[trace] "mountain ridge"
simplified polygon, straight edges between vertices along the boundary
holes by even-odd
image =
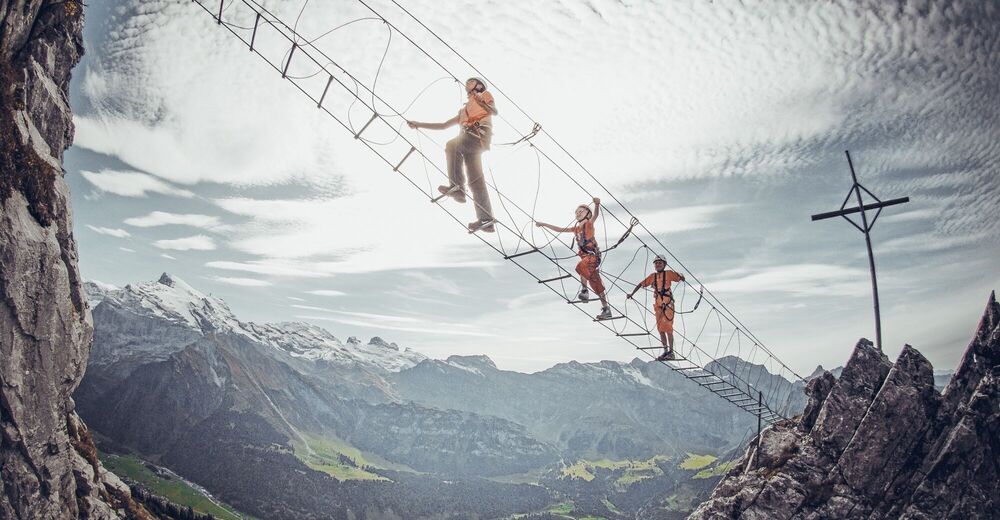
[[[893,363],[867,339],[860,340],[839,379],[826,371],[809,382],[806,392],[810,398],[802,416],[766,428],[741,459],[736,461],[710,497],[690,517],[694,519],[756,517],[783,519],[820,518],[922,519],[927,518],[987,518],[995,515],[1000,486],[1000,447],[996,443],[1000,421],[1000,306],[991,292],[983,317],[955,372],[942,394],[935,389],[935,372],[929,361],[907,344]]]

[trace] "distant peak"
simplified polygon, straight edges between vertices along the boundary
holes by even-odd
[[[486,367],[494,369],[497,368],[494,362],[487,355],[473,355],[467,356],[457,355],[453,355],[446,358],[447,363],[456,364],[469,367]]]
[[[399,346],[395,343],[389,343],[377,336],[370,338],[369,345],[372,346],[387,348],[393,350],[399,351]]]
[[[189,292],[197,292],[194,288],[178,277],[166,272],[163,272],[157,282],[160,284],[177,289],[183,290]]]

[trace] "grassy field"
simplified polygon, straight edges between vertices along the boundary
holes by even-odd
[[[389,480],[381,476],[361,468],[368,467],[381,467],[366,458],[361,451],[337,439],[305,433],[303,436],[308,444],[308,449],[299,441],[292,441],[295,456],[312,469],[323,472],[341,481],[348,480]],[[341,457],[349,459],[352,463],[345,463]]]
[[[682,469],[689,470],[701,470],[716,461],[717,457],[710,455],[699,455],[691,453],[687,453],[687,458],[678,466]]]
[[[735,463],[735,461],[730,461],[724,463],[718,464],[713,467],[703,469],[691,478],[700,479],[705,479],[725,475]]]
[[[561,478],[576,479],[581,479],[589,482],[596,478],[595,473],[597,469],[602,469],[620,473],[615,480],[614,484],[617,489],[622,490],[636,482],[664,474],[657,464],[670,459],[665,456],[656,456],[645,460],[623,460],[615,461],[607,459],[593,460],[581,460],[572,465],[563,468]]]
[[[144,465],[140,459],[130,455],[122,456],[102,453],[98,456],[105,468],[120,476],[127,477],[142,484],[152,492],[162,496],[179,505],[188,506],[200,513],[207,513],[224,520],[238,520],[251,517],[240,514],[230,507],[223,504],[214,502],[197,490],[178,478],[166,479],[159,476]]]

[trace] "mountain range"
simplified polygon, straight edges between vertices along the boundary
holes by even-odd
[[[166,272],[158,280],[118,288],[90,281],[84,285],[94,318],[94,344],[86,374],[74,397],[80,414],[97,434],[104,449],[130,453],[167,467],[208,489],[242,511],[270,518],[308,517],[338,506],[346,514],[373,518],[435,514],[491,516],[538,511],[571,499],[578,509],[611,518],[626,514],[613,501],[646,506],[698,472],[675,469],[692,454],[716,457],[729,452],[747,437],[756,420],[656,362],[567,362],[533,374],[501,370],[486,356],[453,356],[440,361],[374,336],[366,343],[352,337],[343,342],[327,330],[307,323],[256,324],[239,320],[222,300],[205,294]],[[600,478],[577,478],[572,468],[601,460],[613,468]],[[285,480],[289,489],[258,485],[261,478]],[[422,494],[446,481],[455,494]],[[715,475],[694,486],[707,494]],[[659,478],[661,489],[648,487]]]

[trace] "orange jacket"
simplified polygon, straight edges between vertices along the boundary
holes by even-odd
[[[459,123],[464,127],[470,127],[478,123],[482,126],[491,127],[491,113],[480,105],[478,101],[473,98],[474,93],[468,95],[468,100],[459,113]],[[482,91],[483,103],[490,104],[494,103],[494,97],[487,91]]]
[[[680,276],[677,272],[670,270],[666,270],[662,272],[655,272],[646,277],[640,284],[643,288],[653,286],[653,290],[658,303],[665,303],[669,304],[672,300],[672,294],[670,289],[672,282],[678,282],[681,280]]]

